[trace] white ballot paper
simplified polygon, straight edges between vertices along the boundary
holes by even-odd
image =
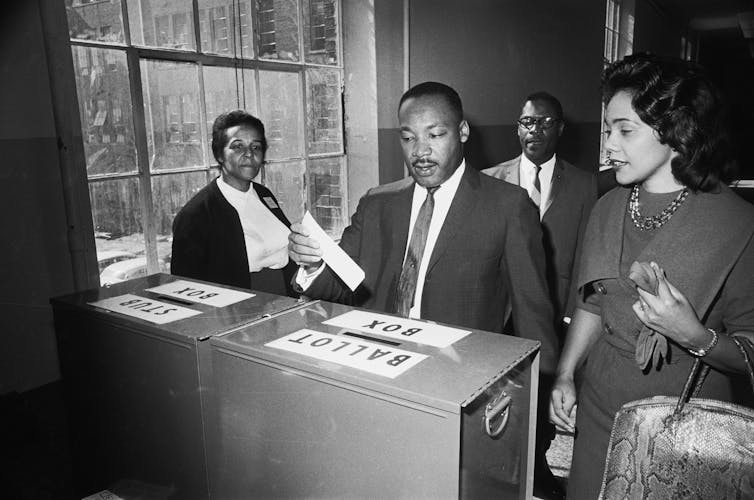
[[[305,214],[301,223],[309,232],[311,237],[317,240],[323,253],[323,260],[346,284],[353,292],[365,278],[365,273],[326,233],[313,218],[308,210]]]

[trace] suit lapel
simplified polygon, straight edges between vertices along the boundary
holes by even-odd
[[[513,161],[508,165],[505,168],[504,180],[510,183],[520,186],[520,164],[521,158],[520,156]]]
[[[409,228],[414,188],[415,183],[409,183],[411,184],[397,192],[396,199],[387,208],[389,212],[389,220],[393,222],[390,230],[392,234],[393,241],[398,242],[404,242],[399,252],[392,252],[395,254],[391,257],[391,261],[397,261],[398,272],[400,272],[409,240]]]
[[[549,195],[544,207],[542,211],[543,217],[552,204],[554,200],[562,188],[563,184],[568,181],[565,178],[565,169],[560,159],[556,159],[553,171]]]
[[[266,193],[264,187],[252,181],[252,186],[263,205],[275,215],[286,227],[290,228],[291,224],[276,201],[275,198]]]
[[[447,249],[450,244],[463,227],[469,223],[472,211],[478,200],[473,192],[480,186],[479,173],[467,164],[466,169],[453,199],[433,250],[427,269],[428,274]]]

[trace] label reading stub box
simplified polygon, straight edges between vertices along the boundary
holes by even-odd
[[[152,299],[149,299],[132,294],[121,295],[89,303],[90,305],[118,313],[148,321],[157,324],[164,324],[201,314],[201,311],[199,311]]]

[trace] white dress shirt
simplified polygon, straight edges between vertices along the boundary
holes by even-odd
[[[270,207],[265,206],[252,186],[245,192],[239,190],[222,181],[222,177],[217,177],[217,184],[220,191],[225,198],[238,213],[243,232],[250,272],[257,272],[264,268],[277,269],[284,267],[288,261],[287,247],[290,230],[269,210],[277,206],[272,198],[265,198],[264,202]]]
[[[454,198],[461,179],[465,170],[465,159],[451,176],[434,192],[434,207],[427,236],[426,244],[418,270],[417,281],[413,305],[408,313],[410,318],[421,318],[421,302],[428,263],[451,204]],[[427,197],[427,190],[416,183],[414,188],[409,228],[409,242],[411,237],[416,219],[421,207]],[[408,250],[408,240],[404,252],[404,261]]]
[[[428,232],[426,244],[419,267],[413,307],[409,310],[409,318],[421,318],[421,306],[424,283],[428,264],[438,237],[456,193],[466,167],[465,168],[465,158],[456,170],[434,193],[434,207]],[[427,196],[427,190],[415,183],[413,190],[411,212],[409,226],[408,239],[405,243],[404,254],[404,261],[408,249],[408,245],[418,213]],[[296,277],[296,282],[305,291],[313,281],[323,270],[326,265],[322,265],[314,272],[308,275],[301,267]]]
[[[541,170],[539,175],[541,191],[539,208],[541,220],[547,207],[546,203],[549,198],[556,159],[556,154],[549,160],[541,165]],[[523,153],[521,156],[519,171],[519,179],[520,186],[525,188],[531,198],[534,187],[534,181],[536,173],[536,166]]]

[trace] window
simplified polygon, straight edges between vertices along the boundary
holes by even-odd
[[[607,0],[605,30],[605,40],[603,58],[603,62],[605,66],[626,56],[633,52],[634,14],[635,0]],[[612,168],[604,163],[604,134],[601,133],[601,140],[600,149],[601,153],[600,164],[600,170],[607,170]],[[604,132],[604,119],[605,109],[604,104],[602,108],[601,131]]]
[[[258,180],[272,189],[288,217],[296,222],[308,208],[328,233],[337,239],[345,226],[347,201],[342,101],[343,73],[337,0],[102,0],[95,2],[73,2],[66,8],[74,62],[97,253],[119,252],[146,260],[149,272],[163,271],[170,258],[172,220],[184,204],[218,174],[211,150],[211,126],[218,113],[243,107],[264,121],[269,145],[266,164]]]

